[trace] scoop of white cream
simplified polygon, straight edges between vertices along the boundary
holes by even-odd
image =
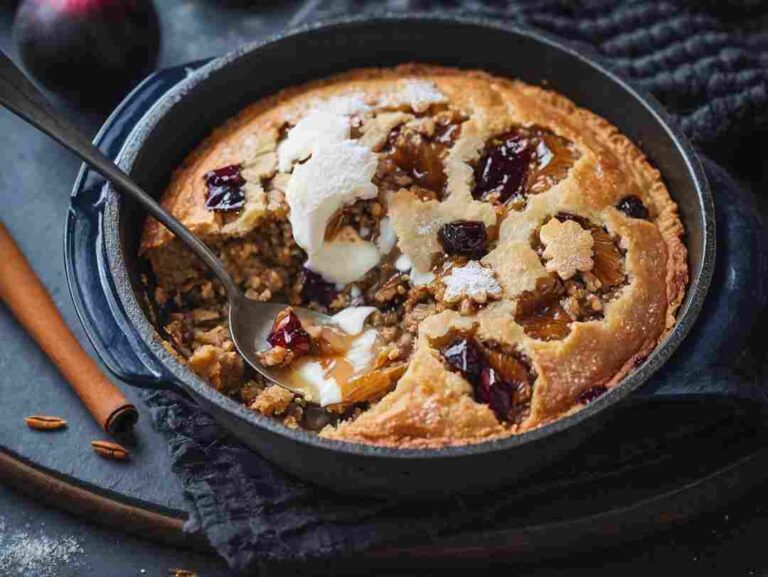
[[[332,316],[332,319],[341,330],[350,335],[357,335],[362,332],[365,321],[371,314],[377,310],[374,306],[361,306],[359,307],[350,307],[346,308]]]
[[[350,138],[350,116],[361,113],[369,108],[362,93],[351,93],[335,97],[320,102],[289,131],[285,139],[278,147],[277,151],[279,168],[281,172],[289,172],[295,162],[306,159],[318,149],[325,145],[344,141]]]
[[[321,249],[310,255],[306,265],[310,269],[320,274],[327,281],[342,287],[347,284],[358,280],[379,263],[381,256],[376,246],[369,242],[356,237],[328,241],[324,242]]]
[[[320,359],[309,358],[300,360],[297,364],[296,372],[309,398],[322,406],[343,402],[343,391],[342,386],[333,375],[334,369],[333,364],[324,364]],[[362,375],[372,367],[377,355],[376,344],[378,336],[377,330],[368,329],[353,340],[350,347],[345,353],[345,360],[352,370],[352,378]]]
[[[307,397],[322,406],[338,403],[342,401],[342,391],[340,385],[333,376],[328,374],[328,369],[319,361],[314,360],[298,363],[297,373],[302,381],[307,393]]]
[[[379,263],[381,255],[390,254],[397,240],[388,218],[382,220],[380,233],[376,245],[356,235],[325,241],[325,233],[329,222],[339,209],[360,200],[374,199],[379,193],[372,181],[377,167],[377,155],[368,147],[351,140],[350,117],[369,109],[362,94],[352,93],[335,97],[319,103],[291,129],[277,150],[280,170],[284,172],[294,169],[286,190],[286,199],[290,209],[290,220],[295,241],[308,253],[307,266],[329,282],[345,284],[359,279]],[[393,104],[406,103],[416,111],[426,110],[431,104],[443,101],[445,97],[434,84],[411,79],[400,84],[397,90],[387,96]],[[305,159],[302,164],[294,164]]]
[[[303,160],[311,155],[315,149],[319,149],[324,145],[343,141],[349,138],[350,132],[349,118],[334,113],[328,110],[316,110],[311,112],[294,127],[289,132],[285,140],[278,147],[278,161],[280,171],[285,172],[289,171],[294,162]]]
[[[414,267],[413,264],[406,254],[402,254],[395,260],[395,267],[402,272],[409,272],[410,282],[415,286],[421,286],[431,283],[435,278],[435,274],[430,271],[421,271]]]
[[[359,239],[351,243],[348,238],[335,243],[323,241],[329,220],[341,208],[358,200],[375,198],[378,193],[377,188],[371,181],[377,165],[376,155],[367,147],[361,146],[350,140],[325,145],[314,151],[311,157],[303,164],[296,166],[287,188],[286,198],[290,208],[290,218],[294,239],[309,255],[308,266],[330,282],[350,282],[357,279],[377,264],[380,256],[375,245]],[[377,255],[373,261],[373,252]],[[352,260],[347,257],[354,256]]]

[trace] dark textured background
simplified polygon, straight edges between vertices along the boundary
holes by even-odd
[[[764,161],[765,107],[732,117],[741,129],[720,125],[722,131],[713,137],[714,124],[694,119],[707,119],[707,108],[700,110],[692,104],[697,96],[709,102],[723,84],[711,79],[723,74],[721,59],[738,63],[747,60],[758,75],[765,74],[765,16],[758,3],[733,3],[738,10],[748,10],[749,18],[739,17],[735,26],[721,4],[714,4],[715,11],[695,19],[712,41],[713,58],[693,70],[685,66],[686,40],[693,28],[675,24],[679,11],[659,2],[645,14],[660,13],[667,22],[658,33],[680,47],[657,52],[654,46],[628,38],[618,48],[626,51],[625,61],[647,50],[648,63],[661,58],[665,67],[692,78],[690,97],[673,103],[693,128],[701,128],[700,144],[749,184],[763,182]],[[546,568],[529,566],[502,569],[520,574],[554,574],[565,569],[590,575],[647,574],[655,561],[665,574],[673,572],[732,575],[766,574],[768,555],[757,546],[768,525],[761,512],[762,494],[758,492],[726,515],[713,516],[671,536],[662,536],[636,546],[556,560]],[[6,168],[0,172],[0,184],[4,192],[19,191],[35,197],[35,203],[20,202],[2,213],[3,219],[24,247],[35,247],[30,257],[50,287],[63,287],[60,228],[66,208],[66,194],[79,164],[60,149],[4,112],[0,116],[5,145],[1,152]],[[5,516],[5,534],[31,529],[56,533],[84,532],[84,553],[72,567],[62,567],[58,575],[137,575],[143,567],[147,574],[163,575],[168,566],[198,567],[204,576],[221,573],[216,563],[176,551],[164,550],[85,525],[64,516],[48,511],[4,489],[0,491],[0,514]],[[277,29],[297,5],[258,2],[250,10],[235,2],[163,0],[159,2],[165,43],[160,63],[161,67],[217,54]],[[614,46],[606,32],[616,20],[606,2],[582,2],[580,10],[593,24],[582,29],[564,24],[564,17],[547,19],[547,10],[572,11],[573,3],[525,2],[511,10],[523,20],[583,41],[598,39],[600,48]],[[325,3],[311,2],[304,6],[308,14],[360,11],[359,2]],[[67,108],[90,133],[103,120],[103,114],[84,111],[71,104]],[[739,55],[722,46],[726,33],[738,29],[745,46]],[[53,294],[70,322],[76,325],[67,294],[60,289]],[[6,8],[0,30],[0,48],[9,48],[9,12]],[[426,7],[424,2],[389,2],[389,7]],[[50,250],[29,240],[34,236],[50,237]],[[482,561],[480,567],[494,565],[494,573],[510,560]],[[0,379],[3,389],[13,385],[7,371]],[[326,564],[315,563],[302,570],[333,569]],[[642,9],[633,18],[638,29],[643,28]],[[476,3],[475,9],[490,10],[491,3]],[[741,79],[747,84],[761,81],[751,76]],[[655,82],[652,74],[645,80],[640,70],[640,82]],[[664,90],[664,76],[657,89]],[[41,527],[41,518],[50,525]]]

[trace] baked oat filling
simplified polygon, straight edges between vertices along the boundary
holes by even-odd
[[[141,248],[151,267],[147,274],[148,304],[157,326],[178,357],[213,386],[257,412],[333,439],[401,447],[439,446],[476,442],[533,429],[578,409],[616,385],[671,329],[687,283],[686,255],[677,209],[660,178],[638,150],[608,123],[553,92],[482,73],[413,65],[392,69],[358,71],[287,91],[251,106],[204,142],[175,174],[163,204],[215,250],[249,298],[286,303],[259,355],[263,364],[277,369],[303,396],[269,384],[241,360],[228,336],[224,292],[170,234],[150,219],[145,228]],[[310,307],[335,316],[337,329],[302,323],[289,306]]]

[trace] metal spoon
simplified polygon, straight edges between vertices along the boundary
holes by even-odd
[[[4,53],[0,52],[0,103],[7,108],[79,156],[83,161],[113,184],[118,190],[134,199],[196,254],[225,287],[229,303],[229,327],[234,344],[241,355],[254,369],[277,384],[303,396],[306,391],[297,389],[279,381],[275,370],[262,366],[256,359],[257,350],[266,347],[266,338],[278,313],[285,308],[284,304],[258,302],[247,298],[236,285],[222,263],[204,243],[139,187],[130,177],[108,158],[68,121],[59,114],[22,72]],[[331,317],[306,308],[294,308],[298,317],[317,325],[336,325]]]

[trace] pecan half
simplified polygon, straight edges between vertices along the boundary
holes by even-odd
[[[57,430],[66,427],[67,421],[58,417],[53,416],[33,415],[25,418],[25,421],[28,427],[37,430]]]
[[[99,456],[110,459],[124,461],[129,458],[129,451],[124,447],[114,442],[99,440],[93,440],[91,443],[93,449]]]

